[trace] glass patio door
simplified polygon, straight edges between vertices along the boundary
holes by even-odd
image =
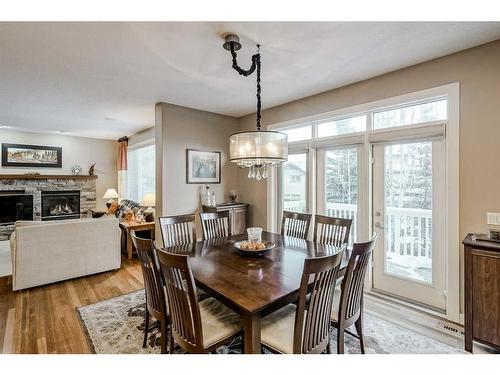
[[[377,246],[374,253],[373,276],[373,289],[444,311],[446,304],[445,289],[445,247],[444,234],[445,230],[444,213],[445,204],[444,179],[444,144],[442,140],[428,140],[408,143],[382,144],[373,147],[373,228],[378,234]]]

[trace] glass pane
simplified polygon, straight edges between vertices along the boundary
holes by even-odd
[[[325,157],[325,180],[326,186],[325,190],[326,210],[326,215],[328,216],[353,219],[349,241],[350,245],[356,240],[357,228],[358,181],[358,155],[357,148],[347,148],[327,151]]]
[[[124,198],[132,200],[136,202],[140,202],[146,193],[155,193],[155,145],[149,146],[131,150],[128,153],[128,169],[126,173],[126,194]]]
[[[366,131],[366,115],[342,119],[330,121],[318,124],[317,131],[318,129],[318,137],[334,136],[338,135]]]
[[[288,142],[292,142],[304,140],[308,140],[312,138],[312,127],[313,126],[309,125],[308,126],[304,126],[302,127],[284,130],[280,130],[280,132],[282,132],[288,135]]]
[[[447,119],[447,99],[443,100],[421,104],[374,113],[373,123],[374,125],[374,129],[379,129],[400,126]]]
[[[397,276],[416,280],[428,283],[432,283],[432,192],[433,188],[432,177],[432,142],[417,143],[385,146],[385,164],[384,168],[385,190],[385,272]]]
[[[303,213],[307,212],[307,153],[301,154],[288,155],[288,161],[283,164],[283,209],[287,211],[299,212]]]

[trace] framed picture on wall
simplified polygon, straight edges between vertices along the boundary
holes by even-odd
[[[62,148],[58,147],[34,145],[27,145],[2,143],[2,166],[7,167],[31,167],[38,168],[42,167],[55,168],[62,168]]]
[[[188,184],[221,183],[221,152],[217,151],[203,151],[190,149],[186,149],[186,183]]]

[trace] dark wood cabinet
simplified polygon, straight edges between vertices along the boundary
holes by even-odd
[[[463,240],[465,255],[465,350],[472,352],[473,346],[473,341],[481,342],[494,348],[500,351],[500,243],[496,243],[488,241],[476,240],[474,234],[470,234]]]
[[[229,204],[220,204],[215,207],[203,206],[203,212],[216,212],[229,211],[229,220],[230,234],[235,235],[245,233],[249,222],[248,215],[248,209],[249,205],[244,203],[233,203]]]

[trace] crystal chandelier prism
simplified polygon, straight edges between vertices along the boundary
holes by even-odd
[[[259,180],[267,178],[272,167],[287,161],[288,157],[287,135],[283,133],[274,131],[265,131],[261,130],[261,84],[260,80],[261,76],[260,46],[257,44],[258,52],[252,56],[252,66],[247,70],[238,67],[236,51],[241,48],[238,35],[232,34],[226,34],[225,39],[224,48],[232,53],[232,66],[240,75],[249,76],[256,70],[257,82],[257,109],[256,114],[257,130],[253,131],[245,131],[236,133],[230,136],[230,161],[241,167],[249,168],[248,178]]]

